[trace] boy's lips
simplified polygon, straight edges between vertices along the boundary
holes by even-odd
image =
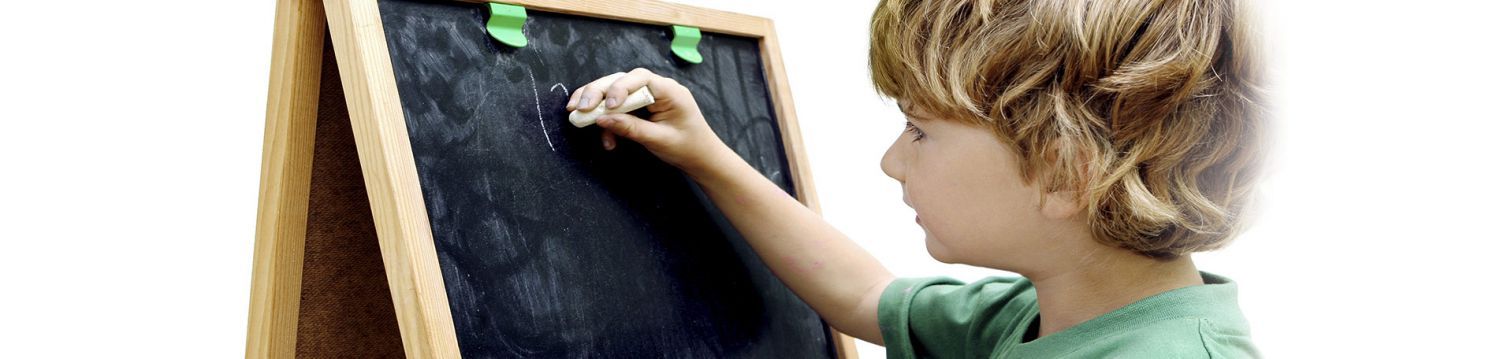
[[[910,208],[914,208],[910,202],[904,195],[903,197],[903,202]],[[915,219],[917,223],[920,223],[920,215],[916,215]]]
[[[915,209],[914,207],[909,200],[907,196],[903,193],[903,203],[907,205],[910,208]],[[918,214],[915,218],[915,219],[917,223],[920,223],[920,217]]]

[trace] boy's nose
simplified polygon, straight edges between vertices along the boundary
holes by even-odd
[[[904,155],[899,148],[901,145],[901,136],[898,137],[885,152],[882,158],[880,164],[882,171],[888,176],[900,182],[905,183],[904,174],[905,170]]]

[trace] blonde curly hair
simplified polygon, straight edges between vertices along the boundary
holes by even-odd
[[[870,65],[875,86],[883,96],[903,100],[949,119],[989,127],[1020,156],[1023,177],[1029,184],[1039,180],[1043,191],[1076,190],[1096,240],[1153,258],[1167,259],[1224,246],[1242,229],[1264,157],[1268,120],[1258,35],[1245,0],[882,0],[871,19]]]

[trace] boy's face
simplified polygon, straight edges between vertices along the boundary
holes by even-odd
[[[937,260],[948,263],[961,263],[1021,272],[1063,258],[1078,247],[1069,237],[1076,237],[1078,222],[1072,218],[1076,210],[1071,202],[1061,203],[1051,194],[1043,194],[1033,185],[1024,184],[1020,174],[1019,157],[989,129],[956,121],[933,118],[937,115],[903,104],[910,126],[888,149],[881,162],[882,171],[902,184],[905,202],[917,212],[917,222],[925,232],[928,251]],[[1042,205],[1044,195],[1050,203]]]

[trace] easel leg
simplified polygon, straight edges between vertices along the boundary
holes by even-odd
[[[295,347],[309,187],[312,163],[313,136],[318,104],[318,87],[326,21],[321,2],[313,0],[279,0],[277,10],[263,152],[246,351],[247,358],[292,357]]]
[[[337,357],[400,357],[403,351],[354,141],[327,27],[323,4],[316,0],[282,0],[278,2],[267,113],[246,353],[246,358]]]
[[[403,356],[403,348],[363,176],[333,49],[330,43],[325,43],[320,88],[318,117],[313,155],[302,278],[301,302],[298,320],[296,351],[299,357],[383,358]]]

